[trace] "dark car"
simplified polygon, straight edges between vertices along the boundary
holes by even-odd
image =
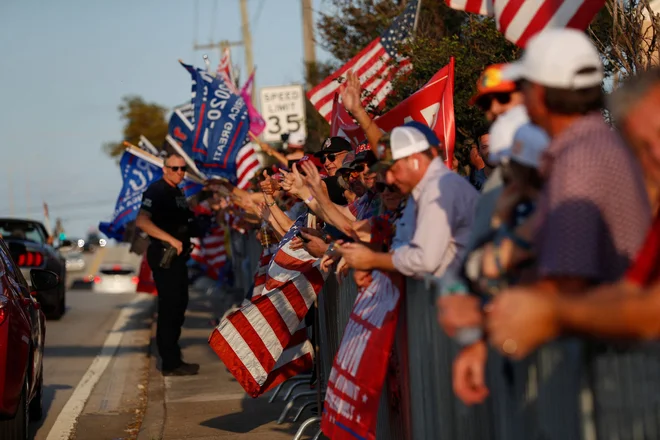
[[[12,260],[8,247],[0,238],[0,439],[28,439],[28,425],[31,420],[39,420],[43,414],[43,358],[45,335],[45,319],[40,306],[32,290],[51,290],[56,287],[59,281],[55,273],[35,268],[31,272],[32,289],[28,285],[20,270]]]
[[[29,279],[31,269],[45,269],[53,272],[58,275],[60,282],[54,289],[37,292],[37,299],[43,308],[44,312],[49,319],[60,319],[66,311],[66,262],[63,256],[55,248],[51,246],[49,236],[44,225],[38,221],[24,219],[2,218],[0,222],[0,238],[4,239],[11,253],[12,257],[19,267],[25,279]]]

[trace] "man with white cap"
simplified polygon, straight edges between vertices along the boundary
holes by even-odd
[[[549,134],[552,140],[542,160],[541,171],[544,183],[533,220],[533,241],[536,258],[536,281],[524,287],[526,292],[549,295],[576,295],[590,287],[614,281],[622,277],[640,248],[651,222],[650,210],[641,170],[633,155],[616,132],[607,125],[602,117],[603,95],[602,88],[603,68],[598,51],[583,32],[570,29],[548,29],[531,38],[520,61],[511,66],[505,74],[508,78],[520,82],[527,110],[531,119]],[[513,304],[504,302],[499,294],[491,306],[488,316],[489,340],[493,347],[510,357],[521,358],[528,352],[524,344],[517,342],[527,339],[526,332],[510,331],[506,328]],[[556,373],[561,374],[573,362],[579,362],[579,349],[574,340],[561,339],[543,347],[546,356],[565,360]],[[611,434],[606,427],[609,415],[603,410],[616,406],[616,391],[601,393],[594,392],[598,437]],[[580,388],[579,378],[575,378],[554,391],[564,399],[553,403],[564,407],[567,412],[580,412],[575,390]],[[607,363],[617,357],[604,349],[605,357],[592,352],[588,363],[601,373],[619,368]],[[552,427],[551,438],[577,438],[580,434],[572,424]],[[596,376],[595,381],[617,382],[613,377]],[[503,291],[503,295],[523,288],[518,287]]]
[[[463,257],[472,224],[474,208],[478,193],[466,180],[446,167],[440,158],[434,157],[427,138],[419,129],[409,126],[394,128],[390,135],[389,145],[379,144],[377,151],[380,161],[372,168],[385,173],[387,183],[396,185],[403,194],[410,195],[416,209],[415,226],[412,240],[389,253],[375,252],[360,244],[345,244],[339,248],[339,252],[350,266],[356,269],[396,271],[407,276],[421,276],[429,273],[440,277],[447,269],[460,263]]]

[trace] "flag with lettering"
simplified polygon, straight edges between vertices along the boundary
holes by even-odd
[[[313,348],[307,337],[304,320],[316,298],[327,276],[319,268],[319,259],[313,257],[303,249],[292,250],[290,244],[297,231],[306,223],[307,215],[300,216],[284,237],[269,266],[262,293],[249,303],[226,317],[210,336],[209,343],[231,373],[248,394],[256,398],[278,384],[291,377],[311,369],[313,362]]]
[[[396,18],[388,29],[359,53],[340,68],[307,93],[307,97],[323,117],[330,122],[334,94],[339,90],[340,85],[345,79],[347,72],[351,70],[357,73],[362,89],[366,92],[363,104],[367,106],[381,107],[392,88],[392,81],[396,75],[403,73],[412,69],[412,65],[409,59],[400,55],[397,47],[412,35],[419,5],[417,0],[408,0],[403,13]]]
[[[446,163],[451,170],[455,141],[455,126],[453,92],[454,88],[454,58],[452,57],[449,64],[440,69],[424,86],[386,113],[374,120],[379,128],[387,132],[411,120],[422,122],[432,128],[442,143],[446,153]],[[353,120],[336,98],[333,111],[331,132],[345,138],[356,144],[366,139],[364,132]]]
[[[202,156],[195,157],[192,149],[193,139],[195,128],[194,124],[184,114],[179,108],[175,108],[170,118],[168,129],[168,136],[179,145],[186,154],[195,161],[204,157]]]
[[[372,271],[372,284],[360,290],[357,296],[328,380],[321,424],[321,428],[325,436],[334,440],[355,439],[376,439],[376,426],[378,409],[387,370],[388,360],[393,344],[397,324],[400,299],[400,291],[387,274],[379,271]]]
[[[247,108],[244,99],[232,91],[222,77],[214,77],[206,71],[192,66],[181,63],[186,70],[192,75],[192,102],[194,106],[194,120],[196,124],[192,139],[191,151],[197,167],[209,177],[222,177],[237,183],[237,160],[239,152],[246,143],[250,126]]]
[[[120,193],[117,199],[115,208],[111,222],[101,222],[98,229],[107,236],[118,240],[122,240],[125,227],[126,224],[136,219],[142,203],[142,195],[149,185],[162,177],[162,170],[159,166],[145,160],[136,156],[127,150],[123,154],[120,161],[120,167],[123,183]]]
[[[503,33],[507,39],[520,47],[524,48],[530,37],[548,28],[572,28],[583,30],[587,28],[595,16],[605,3],[605,0],[444,0],[452,8],[472,13],[494,17],[499,31]]]

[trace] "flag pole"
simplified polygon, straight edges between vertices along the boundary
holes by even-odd
[[[422,0],[418,0],[418,3],[415,18],[413,29],[413,36],[416,32],[416,31],[418,24],[419,17],[421,9]]]

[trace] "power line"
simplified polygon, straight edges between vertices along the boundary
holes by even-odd
[[[257,11],[253,17],[251,21],[253,26],[256,28],[263,9],[264,3],[265,0],[261,0],[258,6]]]
[[[214,41],[216,23],[217,19],[217,0],[214,0],[211,18],[211,22],[210,33],[209,41]]]

